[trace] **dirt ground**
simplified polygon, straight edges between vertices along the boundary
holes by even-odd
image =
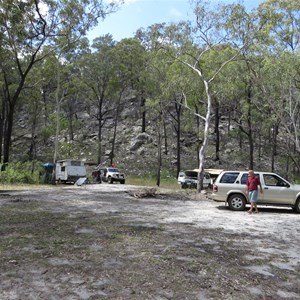
[[[140,187],[116,184],[92,184],[80,187],[72,186],[56,186],[51,188],[19,191],[0,191],[0,300],[65,299],[159,299],[300,299],[300,233],[300,216],[289,209],[260,207],[260,213],[250,215],[245,212],[232,212],[221,203],[217,203],[204,196],[183,193],[170,193],[158,190],[155,197],[137,198],[131,196],[140,190]]]

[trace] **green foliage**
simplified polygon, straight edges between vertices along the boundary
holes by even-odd
[[[156,186],[157,178],[156,179],[156,174],[152,173],[148,173],[148,174],[141,176],[138,177],[132,176],[126,178],[126,184],[129,184],[143,186],[147,186],[151,187]],[[170,170],[165,169],[161,169],[161,176],[160,187],[162,188],[166,188],[174,190],[180,189],[180,184],[179,186],[177,182],[177,178],[175,178],[175,176],[170,173]]]
[[[152,176],[146,175],[141,177],[137,177],[131,176],[126,178],[126,184],[134,185],[145,186],[155,186],[156,182],[155,176]]]
[[[145,186],[152,187],[156,186],[156,178],[153,174],[152,176],[134,177],[131,176],[126,179],[126,184],[136,185],[141,186]],[[175,190],[180,189],[180,185],[178,185],[177,180],[176,178],[172,177],[168,178],[161,179],[160,188],[165,188]]]
[[[39,176],[42,169],[42,167],[40,167],[38,163],[35,163],[35,166],[39,166],[32,172],[32,162],[24,162],[26,163],[17,162],[15,163],[10,163],[6,165],[5,170],[0,172],[0,182],[3,183],[15,184],[17,183],[34,184],[39,183]]]
[[[43,140],[44,141],[46,142],[53,134],[53,131],[51,127],[45,127],[41,129],[40,133]]]
[[[78,156],[79,146],[77,148],[73,141],[69,141],[67,142],[60,142],[59,145],[59,152],[61,157],[75,157],[77,154]]]
[[[269,156],[272,151],[272,143],[277,150],[276,161],[282,165],[290,163],[286,158],[281,162],[279,157],[287,153],[290,158],[293,152],[299,155],[299,126],[300,64],[299,53],[300,3],[295,0],[264,0],[257,9],[247,13],[241,4],[221,4],[217,7],[208,1],[194,1],[197,25],[186,22],[175,24],[156,24],[145,30],[140,30],[136,37],[116,42],[110,34],[95,39],[91,48],[85,39],[75,41],[77,37],[85,33],[88,27],[94,25],[96,16],[86,14],[95,4],[100,13],[110,9],[99,2],[87,1],[63,1],[56,7],[55,2],[47,2],[49,6],[55,5],[46,20],[65,20],[62,24],[49,29],[51,34],[44,41],[43,34],[50,23],[43,23],[36,11],[37,7],[33,1],[17,1],[19,7],[6,0],[0,6],[0,17],[8,17],[7,28],[0,36],[4,46],[0,50],[1,68],[0,84],[7,83],[2,96],[14,95],[13,99],[3,99],[6,104],[18,99],[13,120],[7,114],[2,123],[16,121],[20,114],[24,131],[16,131],[18,123],[13,126],[14,140],[6,140],[7,134],[3,132],[3,145],[12,145],[14,159],[20,159],[25,153],[17,153],[18,141],[24,135],[27,140],[29,135],[36,137],[37,157],[52,157],[53,146],[51,137],[56,136],[59,142],[55,144],[59,156],[72,157],[79,153],[99,162],[106,158],[103,152],[110,148],[113,120],[117,115],[116,126],[117,143],[113,154],[116,159],[119,155],[127,159],[129,152],[119,154],[118,143],[125,120],[127,129],[143,120],[143,125],[155,143],[145,145],[145,151],[157,149],[158,138],[165,142],[166,154],[161,164],[174,172],[174,163],[170,164],[167,160],[174,160],[182,155],[181,165],[187,163],[184,159],[186,152],[196,152],[207,135],[213,148],[220,141],[220,145],[249,143],[256,153],[268,142],[264,155]],[[143,162],[146,167],[140,184],[156,185],[156,161],[153,155]],[[161,174],[161,185],[174,179],[164,169]],[[31,59],[30,54],[39,44],[43,45],[33,57],[33,65],[28,65]],[[244,148],[243,160],[247,161],[250,157],[247,144]],[[207,132],[204,128],[206,112],[210,114]],[[26,82],[20,81],[20,70],[26,71]],[[270,131],[278,125],[278,136],[270,136]],[[220,161],[227,155],[221,146]],[[91,131],[92,141],[85,143],[90,133],[85,131]],[[3,107],[1,112],[9,112],[10,107]],[[119,117],[115,107],[123,111]],[[178,145],[174,142],[176,136],[180,137]],[[50,146],[44,148],[40,147],[42,142]],[[90,120],[89,126],[85,126],[86,119]],[[30,35],[33,30],[40,34]],[[207,87],[211,98],[207,98]],[[59,125],[56,118],[59,113]]]
[[[56,128],[55,119],[56,118],[55,114],[51,114],[49,117],[49,125],[46,127],[41,128],[40,133],[44,141],[47,141],[51,136],[55,135]],[[69,122],[67,118],[65,116],[61,115],[60,120],[60,128],[61,130],[65,130],[68,129]],[[76,127],[78,127],[79,126],[78,121],[74,121]]]

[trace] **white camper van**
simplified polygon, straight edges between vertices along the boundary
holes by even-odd
[[[65,182],[63,183],[70,182],[74,182],[74,183],[80,178],[86,177],[86,168],[83,161],[67,159],[68,160],[61,160],[56,162],[55,175],[55,180],[58,182]]]

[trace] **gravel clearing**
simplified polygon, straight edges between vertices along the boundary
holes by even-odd
[[[57,186],[46,189],[37,189],[18,191],[0,191],[0,300],[65,299],[161,299],[300,299],[300,233],[300,215],[287,208],[259,207],[261,213],[249,215],[245,212],[232,212],[221,203],[214,202],[205,196],[181,191],[176,193],[158,189],[153,197],[135,198],[133,191],[140,191],[141,187],[116,184],[92,184],[84,186]]]

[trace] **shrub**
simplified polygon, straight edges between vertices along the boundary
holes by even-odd
[[[40,164],[39,163],[35,163],[36,167],[34,171],[32,173],[32,162],[28,162],[20,163],[22,162],[17,162],[15,163],[9,163],[4,167],[6,168],[1,168],[0,177],[0,182],[3,183],[19,183],[34,184],[39,183],[39,177],[41,170]]]

